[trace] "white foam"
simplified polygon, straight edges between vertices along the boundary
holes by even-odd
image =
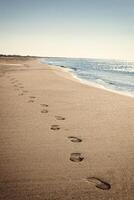
[[[8,65],[13,66],[23,66],[23,64],[12,64],[0,63],[2,65],[3,65],[10,66]]]
[[[63,67],[57,66],[60,67],[63,71],[68,72],[70,72],[70,75],[72,75],[74,79],[78,80],[80,83],[86,85],[101,89],[106,90],[106,91],[118,94],[125,96],[131,97],[134,98],[134,95],[131,94],[126,92],[122,92],[117,90],[113,90],[105,87],[105,86],[95,83],[91,82],[91,81],[80,78],[75,74],[71,72],[75,72],[72,70],[73,71],[69,70],[66,70],[66,68],[61,68]]]
[[[109,89],[103,86],[96,83],[91,82],[80,78],[73,74],[73,77],[83,84],[86,85],[101,89],[106,90],[106,91],[118,94],[125,96],[128,96],[134,98],[134,95],[131,94],[126,92],[123,92],[115,90]]]
[[[79,77],[78,76],[75,72],[74,74],[75,71],[72,69],[68,67],[69,68],[65,67],[65,68],[60,66],[59,64],[59,66],[51,65],[47,64],[51,67],[54,67],[55,69],[59,68],[61,69],[65,72],[71,73],[70,74],[74,79],[78,81],[82,84],[83,84],[97,88],[101,89],[114,93],[119,94],[124,96],[128,96],[134,98],[134,94],[130,94],[129,92],[122,91],[124,92],[118,90],[110,89],[104,86],[104,85],[105,84],[101,85],[102,82],[105,83],[103,80],[99,79],[98,78],[98,83],[92,82],[90,80],[86,80]],[[42,60],[43,65],[44,63],[43,61],[45,60]]]

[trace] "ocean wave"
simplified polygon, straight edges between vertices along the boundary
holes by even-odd
[[[126,93],[134,96],[134,62],[130,61],[124,61],[97,59],[92,59],[62,58],[58,58],[51,57],[47,58],[43,58],[45,59],[41,61],[50,65],[53,65],[60,67],[59,66],[70,72],[76,77],[88,83],[88,82],[91,83],[99,85],[106,88],[114,91]]]

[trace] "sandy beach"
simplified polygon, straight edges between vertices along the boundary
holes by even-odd
[[[128,97],[85,85],[76,80],[68,73],[54,67],[39,63],[38,59],[6,58],[1,58],[0,61],[0,200],[92,200],[134,200],[134,102],[134,98]]]

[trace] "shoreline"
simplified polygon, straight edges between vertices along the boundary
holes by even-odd
[[[134,195],[133,185],[134,167],[134,106],[134,102],[132,98],[116,94],[90,86],[82,84],[68,73],[59,68],[51,67],[46,64],[40,64],[37,59],[30,59],[24,61],[20,59],[12,61],[5,59],[6,65],[1,64],[3,60],[0,60],[0,123],[1,127],[0,132],[0,178],[0,199],[5,200],[23,200],[27,199],[31,200],[44,199],[51,200],[55,199],[62,200],[80,200],[78,199],[87,200],[87,199],[96,200],[101,199],[106,200],[110,199],[115,200],[132,200]],[[17,64],[23,64],[18,66]]]
[[[93,83],[93,82],[86,80],[83,79],[78,77],[77,74],[73,73],[71,69],[66,67],[65,68],[59,65],[50,65],[46,63],[43,63],[43,62],[39,60],[39,63],[47,65],[51,68],[58,69],[58,68],[62,70],[64,72],[69,73],[72,78],[74,78],[74,80],[79,82],[84,85],[88,85],[87,86],[96,88],[107,91],[108,92],[109,92],[123,96],[128,96],[126,97],[134,98],[134,95],[132,95],[128,93],[123,92],[116,90],[109,89],[101,85]]]

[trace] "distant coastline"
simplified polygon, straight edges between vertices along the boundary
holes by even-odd
[[[134,82],[133,78],[134,70],[134,62],[130,62],[100,59],[94,59],[88,58],[90,59],[78,58],[80,59],[73,58],[53,57],[48,57],[50,58],[45,58],[41,59],[41,63],[45,63],[49,65],[60,67],[64,70],[69,72],[78,80],[82,83],[87,85],[91,85],[99,88],[107,90],[112,92],[121,94],[126,96],[134,97]]]

